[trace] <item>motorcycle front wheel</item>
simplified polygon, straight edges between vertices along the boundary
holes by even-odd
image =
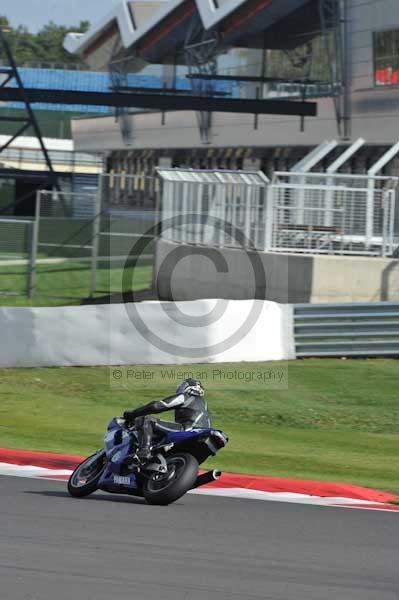
[[[166,460],[168,469],[166,473],[155,473],[145,482],[143,492],[145,499],[149,504],[158,505],[167,505],[174,502],[183,496],[186,492],[192,488],[197,478],[199,465],[195,457],[186,453],[182,453],[167,457]]]
[[[88,495],[97,490],[98,482],[105,468],[105,450],[100,450],[78,465],[70,477],[68,484],[68,491],[72,497],[83,497]]]

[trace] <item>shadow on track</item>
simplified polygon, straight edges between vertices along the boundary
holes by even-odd
[[[68,498],[72,500],[84,501],[106,501],[122,503],[127,503],[139,505],[149,506],[144,499],[132,496],[122,495],[114,494],[116,495],[92,495],[86,498],[72,498],[68,492],[51,491],[50,490],[46,491],[24,491],[21,493],[33,495],[38,495],[46,497],[59,498]]]

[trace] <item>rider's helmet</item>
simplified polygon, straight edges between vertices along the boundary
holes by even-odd
[[[205,392],[201,382],[198,380],[189,378],[182,381],[178,386],[176,390],[176,395],[183,394],[194,396],[204,396]]]

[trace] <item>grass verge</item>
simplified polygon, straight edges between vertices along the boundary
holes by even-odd
[[[225,430],[231,436],[229,446],[209,463],[230,471],[313,479],[343,481],[399,492],[399,401],[397,393],[399,386],[398,362],[394,360],[330,360],[324,359],[277,363],[250,363],[177,367],[150,366],[121,368],[122,378],[115,380],[112,368],[71,368],[0,370],[0,446],[86,454],[101,446],[103,434],[110,418],[126,409],[170,394],[183,370],[201,376],[207,389],[207,396],[214,419],[214,425]]]
[[[37,285],[35,295],[31,300],[26,296],[27,282],[27,269],[23,266],[2,266],[0,261],[0,306],[45,306],[76,305],[81,303],[82,299],[87,298],[90,292],[91,267],[89,262],[68,262],[57,264],[37,264]],[[97,273],[97,292],[94,297],[107,295],[114,291],[119,293],[122,289],[122,276],[125,270],[121,267],[109,268],[100,264]],[[140,290],[150,288],[152,280],[152,264],[142,264],[134,268],[134,278],[132,268],[127,268],[126,273],[129,284],[128,289]],[[1,295],[2,292],[16,292],[16,295]]]

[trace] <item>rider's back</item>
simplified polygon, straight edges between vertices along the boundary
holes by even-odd
[[[207,404],[203,396],[185,395],[185,403],[175,409],[175,421],[183,426],[187,429],[192,427],[205,428],[211,428],[211,419]]]

